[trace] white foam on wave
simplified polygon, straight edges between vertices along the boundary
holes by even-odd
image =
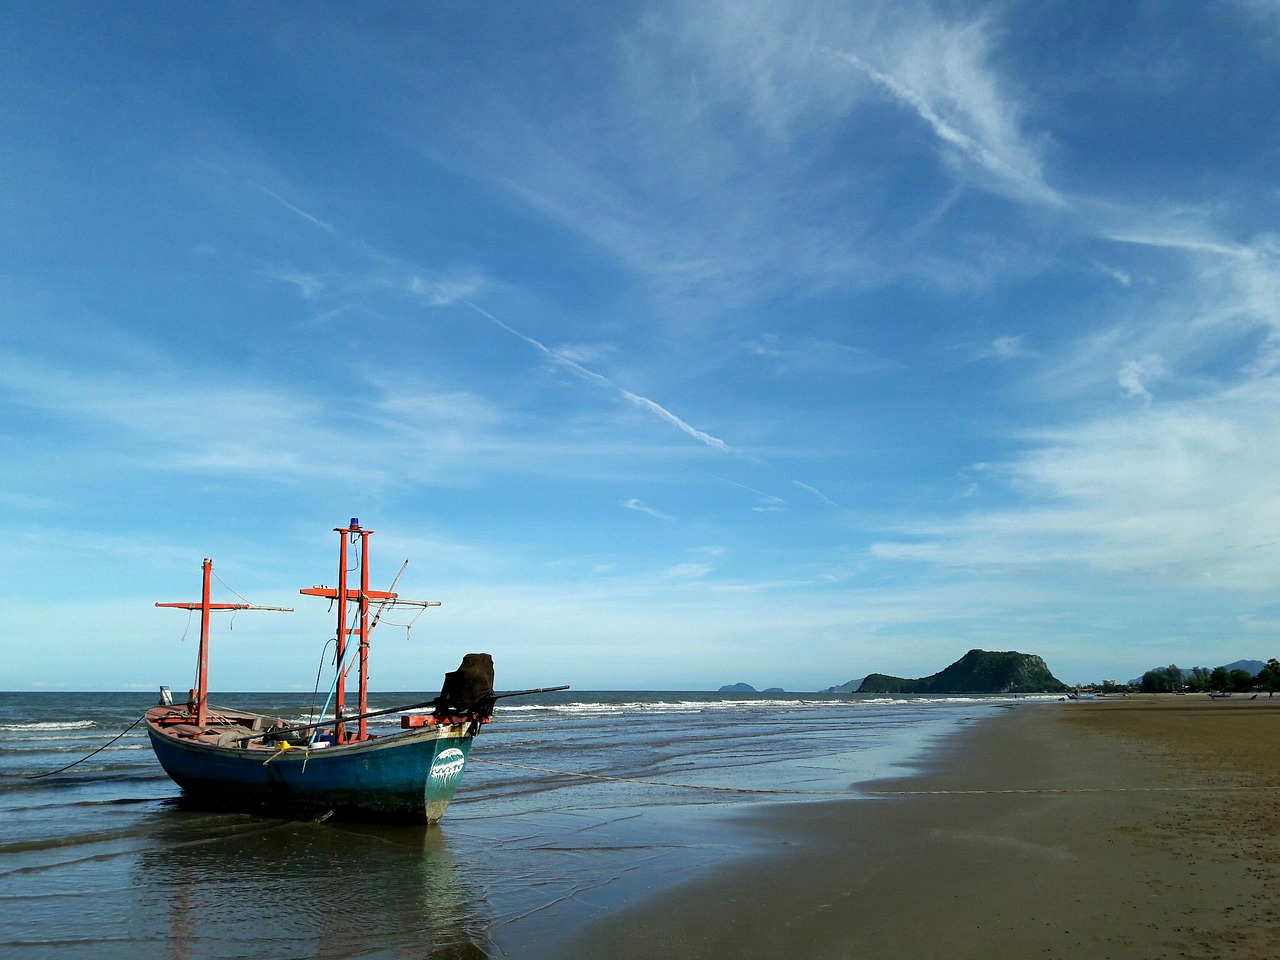
[[[1057,699],[1057,695],[1027,695],[994,694],[990,695],[940,695],[896,696],[819,699],[736,699],[710,700],[633,700],[621,702],[588,701],[550,704],[500,704],[495,712],[510,716],[623,714],[628,713],[665,714],[698,713],[717,711],[805,710],[857,709],[862,707],[951,705],[964,704],[968,705]]]
[[[856,701],[850,701],[850,705],[914,705],[921,706],[938,705],[1002,703],[1020,701],[1056,700],[1059,696],[1055,695],[972,694],[972,695],[937,696],[923,695],[908,698],[888,696],[882,697],[870,697]]]
[[[636,701],[614,703],[592,702],[551,704],[499,705],[495,710],[502,713],[525,714],[589,714],[634,712],[659,713],[681,713],[698,712],[727,707],[755,707],[769,705],[762,701],[750,703],[689,701],[672,702]]]
[[[5,724],[0,724],[0,732],[20,732],[78,730],[96,727],[95,721],[87,720],[77,721],[45,721],[25,723]]]

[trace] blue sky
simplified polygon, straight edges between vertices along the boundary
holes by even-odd
[[[1205,665],[1280,654],[1280,641],[1280,3],[802,2],[501,3],[13,3],[0,6],[0,501],[9,517],[0,588],[0,689],[125,689],[188,684],[196,645],[183,614],[151,603],[197,598],[201,558],[248,600],[299,609],[218,620],[212,670],[215,689],[311,689],[330,617],[297,588],[335,579],[337,527],[353,516],[375,530],[373,580],[386,586],[408,556],[400,593],[444,602],[413,624],[378,627],[372,683],[380,689],[431,689],[468,649],[493,653],[501,686],[704,689],[735,681],[812,691],[878,670],[911,677],[936,672],[972,647],[1040,653],[1062,680],[1127,679],[1156,664]]]

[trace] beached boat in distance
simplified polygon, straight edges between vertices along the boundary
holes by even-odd
[[[333,600],[337,613],[336,673],[331,693],[332,719],[302,724],[207,703],[210,613],[222,610],[290,610],[285,608],[211,602],[212,560],[205,559],[202,601],[155,604],[202,612],[196,683],[185,704],[175,704],[164,687],[160,704],[146,713],[147,731],[160,764],[187,795],[200,801],[300,814],[332,812],[355,817],[434,823],[442,817],[461,780],[474,737],[490,718],[497,698],[566,687],[495,694],[492,659],[488,654],[466,654],[459,670],[447,673],[440,695],[424,702],[371,712],[368,708],[369,637],[381,611],[391,605],[429,607],[439,603],[401,599],[393,590],[381,591],[369,588],[368,544],[371,534],[354,517],[347,528],[334,528],[341,538],[337,587],[302,588],[301,594]],[[401,712],[401,731],[385,735],[368,733],[368,719]],[[352,667],[358,670],[358,707],[353,713],[346,705],[346,678]],[[351,570],[358,570],[358,583],[349,582]]]

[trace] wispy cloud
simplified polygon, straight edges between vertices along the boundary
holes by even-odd
[[[1102,273],[1111,278],[1124,287],[1128,287],[1132,285],[1132,278],[1129,273],[1120,269],[1106,265],[1097,261],[1093,261],[1093,265]]]
[[[407,280],[407,291],[413,296],[424,299],[432,306],[445,306],[464,301],[469,297],[476,296],[485,286],[485,282],[481,277],[474,275],[425,277],[415,273]]]
[[[0,361],[0,388],[14,403],[84,428],[81,454],[105,469],[138,469],[289,483],[300,480],[382,487],[431,482],[453,483],[517,454],[529,469],[560,469],[568,449],[551,438],[507,435],[513,416],[499,411],[492,402],[465,391],[431,389],[403,378],[379,374],[377,386],[352,376],[337,408],[334,399],[272,384],[138,369],[114,373],[75,371],[28,360],[22,363]],[[334,454],[359,448],[359,458]]]
[[[487,281],[473,270],[454,273],[433,273],[370,249],[365,244],[353,244],[352,248],[360,264],[359,268],[342,271],[305,271],[292,267],[264,268],[265,275],[294,287],[303,298],[329,307],[329,313],[334,314],[356,306],[366,306],[378,295],[409,299],[434,307],[449,306],[476,295],[486,287]]]
[[[1166,377],[1168,372],[1163,358],[1157,355],[1148,355],[1139,359],[1124,361],[1118,374],[1118,382],[1127,395],[1150,402],[1152,395],[1149,388],[1151,384]]]
[[[989,50],[985,24],[977,22],[955,27],[938,22],[933,29],[899,38],[894,65],[881,69],[854,52],[842,51],[839,56],[917,115],[945,146],[960,172],[975,171],[974,185],[1053,207],[1065,207],[1063,195],[1046,184],[1039,161],[1011,120],[1010,103],[999,96],[993,77],[983,62]]]
[[[432,158],[495,185],[541,216],[588,239],[594,250],[642,281],[659,300],[683,303],[685,324],[695,307],[711,316],[797,283],[811,290],[861,289],[907,273],[947,284],[970,284],[1027,267],[1018,243],[1003,251],[990,239],[956,248],[920,245],[968,190],[992,193],[1039,208],[1064,206],[1062,194],[1047,182],[1041,155],[1047,137],[1026,126],[1017,87],[1000,73],[1000,24],[981,18],[947,17],[928,4],[758,3],[653,4],[632,18],[621,14],[610,47],[576,51],[606,66],[586,88],[572,72],[549,72],[535,90],[495,90],[480,79],[425,99],[420,149]],[[904,146],[903,166],[914,170],[923,157],[945,176],[900,183],[912,192],[886,207],[866,184],[884,182],[883,158],[849,146],[867,137],[880,143],[886,98],[930,134],[921,151]],[[458,114],[471,118],[465,137],[456,133]],[[475,129],[503,133],[477,137]]]
[[[1009,335],[995,338],[977,351],[977,355],[980,359],[991,358],[1002,360],[1011,360],[1017,358],[1035,356],[1034,352],[1025,347],[1025,338],[1021,335]]]
[[[683,580],[694,580],[704,578],[713,573],[715,568],[711,564],[683,563],[667,568],[666,575],[674,579]]]
[[[295,396],[253,385],[222,385],[212,393],[204,383],[107,375],[92,376],[43,365],[0,363],[0,385],[23,404],[73,421],[104,426],[130,441],[123,449],[136,449],[139,443],[151,452],[147,460],[162,468],[219,473],[259,474],[278,477],[317,476],[322,470],[324,448],[333,449],[338,438],[322,425],[326,419],[317,404]],[[333,465],[339,475],[351,466]],[[210,409],[217,409],[217,417],[208,416]]]
[[[1153,383],[1160,382],[1210,400],[1217,392],[1280,370],[1280,240],[1265,233],[1244,244],[1216,239],[1211,221],[1193,229],[1183,216],[1163,229],[1148,226],[1141,235],[1149,253],[1144,268],[1156,281],[1128,289],[1113,314],[1092,312],[1081,316],[1081,335],[1061,342],[1043,357],[1035,375],[1035,387],[1058,403],[1113,391],[1118,380],[1127,397],[1147,398]],[[1155,212],[1133,213],[1149,222],[1157,218]]]
[[[1245,260],[1253,260],[1257,253],[1247,245],[1226,242],[1197,234],[1204,228],[1201,224],[1199,228],[1185,224],[1175,225],[1171,220],[1165,229],[1127,232],[1117,231],[1106,233],[1107,238],[1116,242],[1144,246],[1213,254]]]
[[[1003,477],[1018,494],[1020,506],[973,512],[958,520],[911,524],[907,538],[879,543],[873,551],[878,557],[921,560],[943,566],[1090,570],[1139,580],[1152,576],[1190,588],[1246,592],[1271,585],[1275,564],[1280,561],[1280,493],[1274,484],[1274,464],[1280,461],[1280,381],[1258,380],[1204,398],[1136,407],[1132,411],[1039,433],[1024,454],[999,466],[988,465],[988,476]]]
[[[765,334],[746,343],[745,348],[752,355],[773,361],[777,374],[788,376],[799,376],[817,374],[861,376],[888,372],[903,369],[898,362],[879,357],[869,351],[828,340],[807,336],[794,342],[784,342],[783,338],[773,334]]]
[[[674,517],[650,507],[640,500],[635,498],[631,498],[623,502],[623,506],[628,509],[645,514],[659,520],[668,521],[674,520]]]

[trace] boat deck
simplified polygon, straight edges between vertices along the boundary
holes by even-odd
[[[275,752],[278,748],[269,731],[276,728],[285,729],[286,725],[278,719],[241,711],[231,711],[211,707],[204,726],[197,725],[188,708],[176,706],[157,706],[147,712],[147,722],[159,732],[178,739],[220,746],[236,745],[248,750]],[[290,739],[299,742],[296,737]]]

